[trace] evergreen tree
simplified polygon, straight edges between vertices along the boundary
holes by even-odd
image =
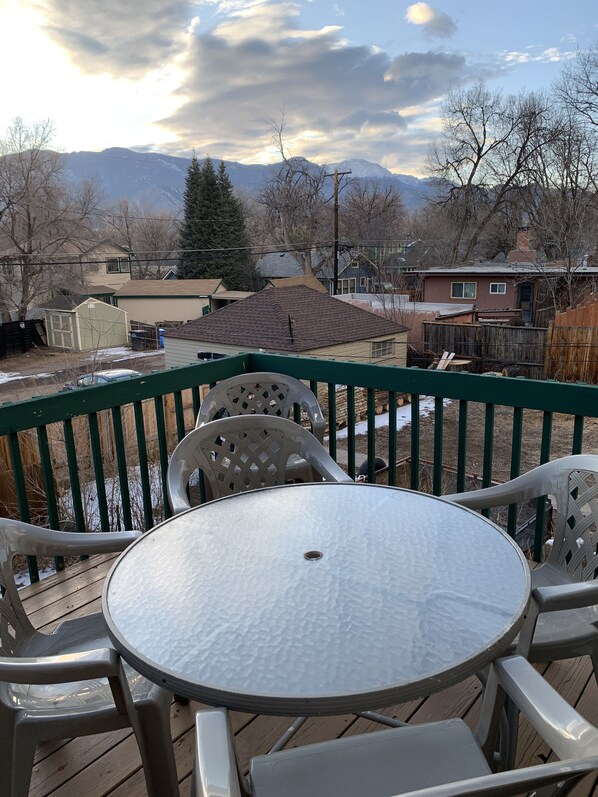
[[[249,287],[251,280],[251,270],[244,216],[241,204],[235,195],[223,161],[216,174],[211,159],[207,158],[201,167],[194,156],[188,171],[184,199],[184,219],[181,227],[180,246],[182,250],[179,262],[178,273],[180,278],[221,278],[228,289],[244,289]]]
[[[198,249],[198,242],[196,238],[197,222],[199,212],[201,176],[199,162],[194,154],[189,167],[185,181],[184,202],[184,218],[180,228],[179,245],[181,253],[178,265],[178,277],[183,278],[191,278],[195,268],[195,254],[193,250]]]

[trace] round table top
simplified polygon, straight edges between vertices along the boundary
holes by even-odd
[[[378,708],[436,692],[475,673],[505,649],[521,627],[530,592],[529,566],[517,545],[495,525],[470,510],[422,493],[370,484],[315,483],[270,488],[219,499],[169,519],[142,536],[123,553],[110,572],[104,588],[103,609],[114,646],[135,669],[171,691],[207,703],[266,714],[330,714]]]

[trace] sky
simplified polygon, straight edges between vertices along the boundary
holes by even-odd
[[[428,149],[441,130],[441,105],[447,92],[483,79],[489,87],[512,95],[522,90],[548,91],[566,62],[598,40],[598,0],[502,0],[496,4],[459,0],[414,3],[385,0],[109,0],[0,0],[0,49],[4,64],[0,106],[0,135],[17,115],[29,123],[48,118],[54,122],[54,147],[68,152],[119,147],[187,156],[191,153],[247,163],[267,163],[281,160],[272,140],[274,130],[283,124],[286,153],[327,164],[355,157],[377,162],[394,172],[424,176]]]

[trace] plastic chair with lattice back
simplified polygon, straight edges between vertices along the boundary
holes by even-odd
[[[528,793],[564,795],[584,776],[598,770],[598,730],[568,705],[527,661],[518,655],[500,659],[490,666],[480,717],[474,733],[462,719],[450,719],[372,733],[360,734],[303,746],[250,759],[248,779],[242,776],[236,760],[234,739],[226,710],[221,708],[198,711],[196,717],[196,757],[192,787],[192,797],[361,797],[387,797],[391,795],[417,797],[503,797]],[[493,771],[500,715],[505,692],[519,708],[559,760],[509,771]]]
[[[489,488],[443,496],[447,499],[473,509],[480,509],[515,504],[550,495],[555,508],[553,535],[549,554],[545,563],[531,573],[536,617],[526,623],[526,638],[520,635],[519,649],[533,661],[545,662],[585,655],[591,655],[595,676],[598,681],[598,455],[572,455],[544,464],[506,483]]]
[[[320,405],[312,391],[302,382],[288,375],[270,372],[255,372],[235,376],[218,383],[207,393],[201,404],[196,421],[196,428],[216,419],[254,414],[294,419],[296,407],[301,416],[309,420],[312,433],[322,444],[325,430],[325,419]],[[287,471],[289,481],[315,481],[315,475],[303,459],[297,456],[291,456]]]
[[[247,415],[220,419],[204,424],[191,432],[176,446],[169,463],[167,480],[168,496],[172,512],[176,514],[192,507],[187,491],[192,474],[201,471],[209,497],[216,498],[248,490],[284,484],[289,480],[288,463],[291,457],[300,457],[318,479],[329,481],[352,481],[311,433],[296,423],[285,418],[266,415]]]
[[[37,632],[27,616],[13,575],[12,560],[16,554],[43,556],[72,555],[78,556],[123,551],[141,532],[75,533],[56,531],[2,518],[0,522],[0,585],[3,591],[0,604],[0,794],[4,797],[27,797],[36,747],[38,742],[95,734],[132,726],[138,741],[149,797],[178,796],[178,784],[170,728],[171,695],[124,665],[110,643],[102,613],[96,613],[62,622],[50,633]]]

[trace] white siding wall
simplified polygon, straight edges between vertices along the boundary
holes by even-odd
[[[385,336],[371,339],[376,341],[389,340],[394,341],[394,352],[387,356],[371,360],[371,341],[361,341],[354,343],[315,349],[305,352],[300,355],[328,358],[338,360],[362,362],[375,362],[380,364],[406,366],[407,331],[391,336]],[[203,351],[231,355],[238,354],[242,352],[253,352],[259,350],[249,347],[231,346],[172,338],[165,336],[165,368],[194,364],[200,362],[197,357],[198,352]],[[289,353],[270,350],[269,353]]]

